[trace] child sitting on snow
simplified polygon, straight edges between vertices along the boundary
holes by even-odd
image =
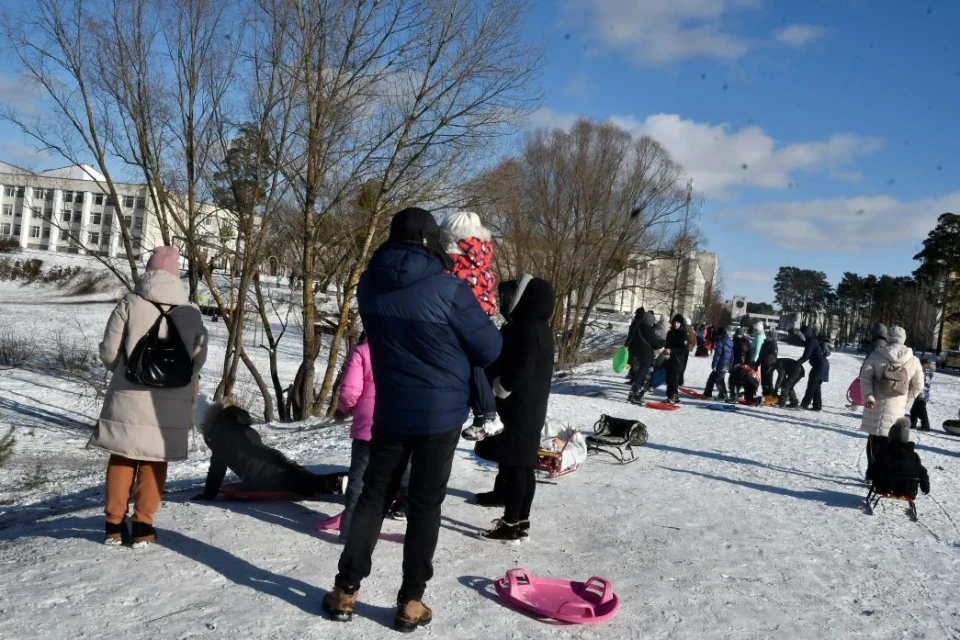
[[[926,495],[931,491],[928,473],[922,464],[919,455],[915,452],[914,443],[910,441],[910,417],[899,418],[889,430],[886,444],[876,451],[871,473],[873,487],[878,493],[915,498],[915,488],[911,486],[913,479],[919,480],[919,489]]]
[[[501,355],[489,369],[497,399],[496,407],[504,426],[501,433],[484,438],[475,445],[475,453],[481,458],[498,463],[499,469],[492,495],[477,494],[478,505],[504,505],[504,514],[483,537],[494,540],[515,541],[527,537],[530,524],[529,519],[536,486],[535,472],[552,380],[554,357],[554,341],[549,321],[554,309],[555,298],[552,286],[544,280],[525,275],[516,280],[501,284],[501,313],[508,321],[501,329],[503,344]]]
[[[440,227],[442,241],[454,264],[449,273],[467,282],[481,307],[492,319],[497,313],[495,300],[496,290],[496,279],[492,271],[493,249],[490,231],[483,226],[478,214],[471,212],[456,212],[447,216]],[[496,423],[496,407],[490,383],[483,369],[476,366],[472,371],[471,384],[471,406],[474,417],[472,426],[464,430],[463,437],[469,440],[479,440],[497,431],[500,427]]]
[[[748,364],[735,365],[731,380],[731,384],[732,392],[727,402],[735,403],[740,389],[743,389],[745,401],[748,406],[759,406],[763,401],[756,395],[760,385],[760,377],[756,369]]]

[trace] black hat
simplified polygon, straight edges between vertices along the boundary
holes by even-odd
[[[398,242],[414,244],[422,247],[429,252],[440,258],[447,270],[451,269],[455,264],[443,249],[440,238],[440,230],[437,221],[429,211],[415,207],[410,207],[402,210],[394,215],[391,222],[389,238],[390,242]]]

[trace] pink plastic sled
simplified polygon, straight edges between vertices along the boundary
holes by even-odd
[[[681,406],[662,402],[651,401],[646,403],[646,407],[653,409],[667,411],[671,411],[680,410]]]
[[[592,577],[585,582],[575,582],[555,579],[533,578],[521,567],[508,571],[505,577],[495,583],[495,589],[502,599],[509,604],[532,612],[540,616],[574,624],[591,623],[599,623],[608,620],[618,611],[620,604],[619,597],[614,593],[612,585],[606,580],[598,577]]]
[[[318,530],[323,531],[331,531],[340,529],[342,512],[336,515],[321,521],[318,525]]]
[[[849,385],[847,392],[847,397],[849,404],[859,407],[865,405],[862,396],[859,376]]]
[[[223,484],[220,489],[220,493],[232,499],[252,501],[274,501],[291,500],[297,497],[295,493],[287,491],[247,491],[242,488],[241,482]]]

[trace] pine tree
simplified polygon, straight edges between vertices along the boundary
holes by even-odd
[[[937,225],[923,242],[924,248],[913,258],[921,262],[921,266],[913,273],[918,280],[930,285],[934,300],[939,306],[941,311],[940,326],[937,343],[937,353],[942,350],[944,328],[947,321],[959,319],[957,278],[960,274],[960,215],[945,212],[938,219]]]

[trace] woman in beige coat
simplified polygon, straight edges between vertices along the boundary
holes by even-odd
[[[874,351],[865,361],[860,374],[861,391],[865,402],[860,430],[868,434],[867,453],[867,482],[871,481],[871,471],[877,447],[885,446],[888,433],[895,422],[906,415],[915,398],[922,393],[924,382],[921,364],[911,349],[905,346],[906,333],[903,328],[894,326],[889,329],[886,338],[888,343]],[[884,391],[884,386],[881,381],[890,366],[902,367],[907,381],[907,387],[903,395]]]
[[[135,483],[132,536],[135,547],[155,542],[154,516],[159,507],[169,461],[186,460],[197,376],[206,359],[207,335],[200,312],[196,306],[190,305],[179,276],[179,251],[174,247],[157,247],[147,264],[145,272],[132,292],[121,301],[110,316],[100,348],[100,360],[112,374],[98,422],[88,446],[103,449],[110,453],[106,477],[106,544],[121,544],[127,530],[125,521],[131,492]],[[194,383],[182,388],[157,388],[141,386],[128,380],[126,376],[127,359],[141,337],[145,335],[160,315],[155,303],[165,309],[173,308],[169,315],[193,360]],[[161,323],[160,336],[165,337],[168,323]]]

